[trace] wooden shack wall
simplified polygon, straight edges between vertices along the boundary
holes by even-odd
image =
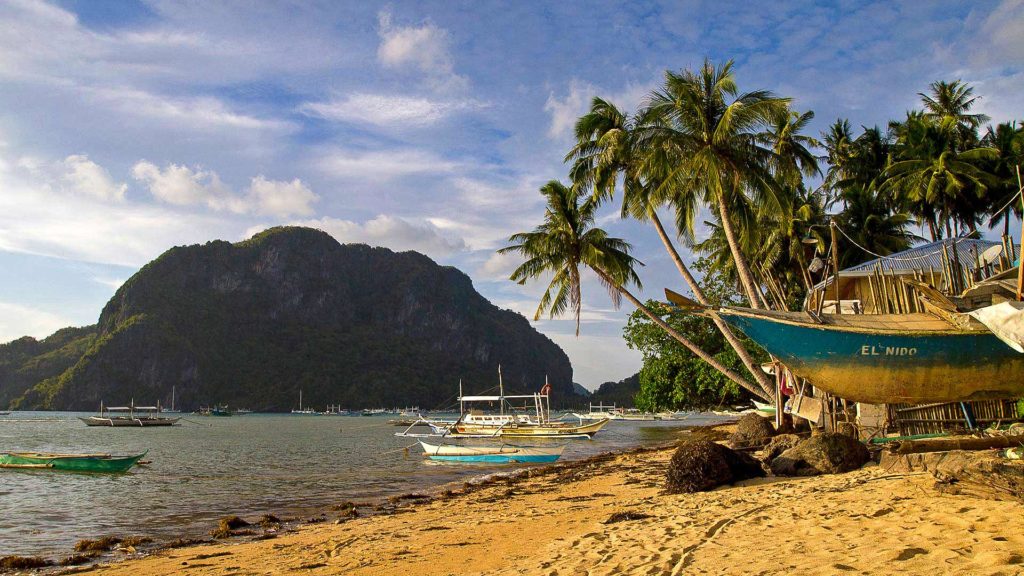
[[[919,405],[895,404],[887,405],[890,428],[903,435],[933,434],[967,427],[962,407],[957,402]],[[996,424],[1024,421],[1024,416],[1018,412],[1017,400],[991,400],[967,402],[973,412],[976,427],[983,428]]]

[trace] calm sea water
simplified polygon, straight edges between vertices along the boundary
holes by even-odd
[[[387,423],[388,417],[358,417],[255,414],[222,418],[188,415],[176,426],[168,428],[105,428],[85,426],[74,413],[18,412],[0,418],[0,450],[133,454],[147,450],[151,464],[120,475],[104,475],[0,469],[0,554],[60,556],[69,554],[77,539],[107,535],[145,534],[158,540],[206,534],[219,518],[227,514],[254,516],[268,512],[280,515],[312,514],[325,506],[349,500],[370,500],[508,469],[510,466],[434,464],[425,462],[417,445],[405,456],[401,449],[415,440],[393,436],[399,429]],[[593,440],[572,440],[562,458],[568,460],[640,445],[663,443],[676,437],[681,427],[708,424],[722,418],[695,413],[682,422],[612,422]]]

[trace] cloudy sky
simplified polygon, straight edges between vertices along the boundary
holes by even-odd
[[[816,111],[815,134],[839,116],[865,126],[903,115],[932,80],[960,78],[975,84],[983,111],[999,121],[1021,116],[1024,90],[1024,4],[1020,0],[960,2],[733,2],[727,1],[615,2],[128,2],[0,0],[0,324],[0,342],[24,335],[42,337],[62,326],[94,323],[105,301],[136,269],[171,246],[215,239],[240,240],[267,226],[290,223],[320,227],[340,240],[418,251],[468,272],[479,291],[499,306],[531,314],[541,286],[520,287],[505,280],[515,262],[493,255],[508,234],[535,226],[544,211],[536,189],[550,178],[564,178],[572,123],[596,94],[633,109],[667,70],[697,66],[704,57],[735,60],[741,89],[768,89],[793,98],[796,109]],[[541,321],[535,325],[568,351],[579,382],[589,387],[631,375],[640,361],[620,340],[625,310],[616,311],[595,281],[587,280],[583,332],[575,339],[570,321]],[[679,284],[650,229],[616,220],[610,207],[604,225],[635,244],[648,296]]]

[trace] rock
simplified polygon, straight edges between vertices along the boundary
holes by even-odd
[[[674,454],[668,466],[666,488],[669,493],[689,493],[709,490],[718,486],[745,479],[765,475],[759,464],[748,455],[735,452],[727,447],[709,441],[695,441],[681,445]]]
[[[870,458],[870,453],[862,443],[848,436],[835,433],[825,433],[808,439],[783,452],[770,463],[773,474],[787,476],[808,476],[847,472],[862,467]]]
[[[781,434],[771,439],[768,445],[763,449],[761,458],[764,462],[769,463],[785,451],[796,446],[802,441],[801,437],[795,434]]]
[[[4,571],[25,570],[46,567],[52,565],[50,561],[40,557],[6,556],[0,559],[0,571]]]
[[[776,431],[771,423],[763,417],[753,413],[750,413],[743,416],[737,423],[737,431],[730,436],[729,441],[729,446],[735,449],[753,447],[758,447],[766,445],[776,435]]]

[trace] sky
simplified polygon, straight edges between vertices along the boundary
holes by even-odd
[[[766,89],[793,99],[793,109],[816,112],[810,132],[816,136],[838,117],[869,127],[903,115],[935,79],[963,79],[982,97],[977,108],[997,121],[1024,119],[1024,3],[1020,0],[957,2],[733,2],[729,0],[648,2],[217,2],[0,0],[0,328],[0,343],[25,335],[43,337],[64,326],[92,324],[120,284],[169,247],[218,239],[238,241],[272,225],[295,224],[321,228],[340,240],[423,252],[470,275],[477,290],[496,305],[532,316],[544,284],[515,285],[507,279],[517,260],[494,254],[512,233],[532,229],[544,215],[538,188],[550,179],[565,179],[573,123],[596,95],[633,111],[661,81],[665,72],[733,59],[740,90]],[[533,325],[563,347],[572,361],[576,381],[590,388],[632,375],[642,361],[621,339],[629,303],[617,311],[594,277],[584,282],[583,326],[577,339],[571,319],[543,319]],[[643,296],[657,298],[664,287],[683,288],[652,229],[619,218],[611,204],[601,216],[601,226],[631,242],[642,267]]]

